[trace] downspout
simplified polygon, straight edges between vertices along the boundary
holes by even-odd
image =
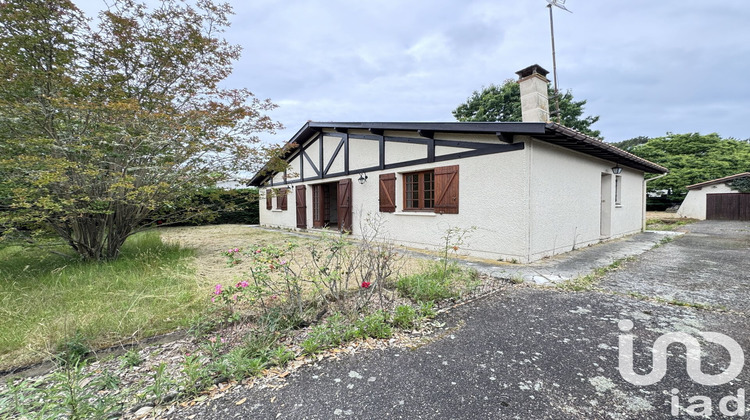
[[[642,231],[646,230],[646,210],[647,204],[646,206],[647,200],[647,182],[655,180],[661,178],[669,174],[668,172],[661,175],[648,179],[644,179],[643,186],[643,196],[642,219]]]

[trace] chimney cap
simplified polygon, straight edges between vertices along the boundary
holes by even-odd
[[[535,64],[528,67],[518,71],[515,73],[522,79],[529,76],[535,74],[539,74],[544,77],[550,72],[548,71],[537,64]]]

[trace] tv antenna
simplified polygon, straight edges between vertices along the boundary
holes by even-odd
[[[565,7],[565,0],[546,0],[548,4],[547,7],[549,10],[550,20],[551,36],[553,68],[554,91],[557,122],[561,124],[561,116],[559,102],[559,98],[558,83],[556,67],[555,47],[554,34],[554,30],[552,6],[554,6],[570,13],[573,13]]]

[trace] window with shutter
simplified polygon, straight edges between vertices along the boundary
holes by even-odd
[[[276,189],[277,209],[282,210],[287,210],[287,198],[288,190],[289,189],[286,188],[282,189]]]
[[[396,176],[394,172],[389,174],[381,174],[379,177],[379,208],[380,212],[395,212],[396,207],[395,202],[395,196]]]
[[[435,196],[434,209],[435,213],[454,214],[458,214],[459,210],[459,165],[440,167],[434,169]]]
[[[409,211],[432,211],[434,207],[435,190],[434,171],[425,171],[409,173],[404,174],[404,210]]]
[[[271,210],[273,206],[272,205],[272,190],[269,188],[267,188],[266,191],[266,208],[267,210]]]

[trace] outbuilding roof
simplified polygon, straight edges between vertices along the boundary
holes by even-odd
[[[724,183],[732,180],[741,178],[750,177],[750,172],[741,173],[729,176],[699,183],[687,186],[686,188],[689,190],[700,189],[704,187]]]
[[[543,141],[609,161],[623,166],[650,173],[667,174],[668,169],[594,138],[554,122],[363,122],[307,122],[288,142],[288,144],[302,143],[324,129],[334,129],[340,131],[351,129],[362,129],[381,134],[386,130],[413,131],[428,137],[438,133],[492,134],[498,136],[498,141],[502,141],[512,143],[514,135],[528,135]],[[260,186],[270,175],[265,167],[251,179],[250,185]],[[294,153],[294,149],[290,149],[285,158]]]

